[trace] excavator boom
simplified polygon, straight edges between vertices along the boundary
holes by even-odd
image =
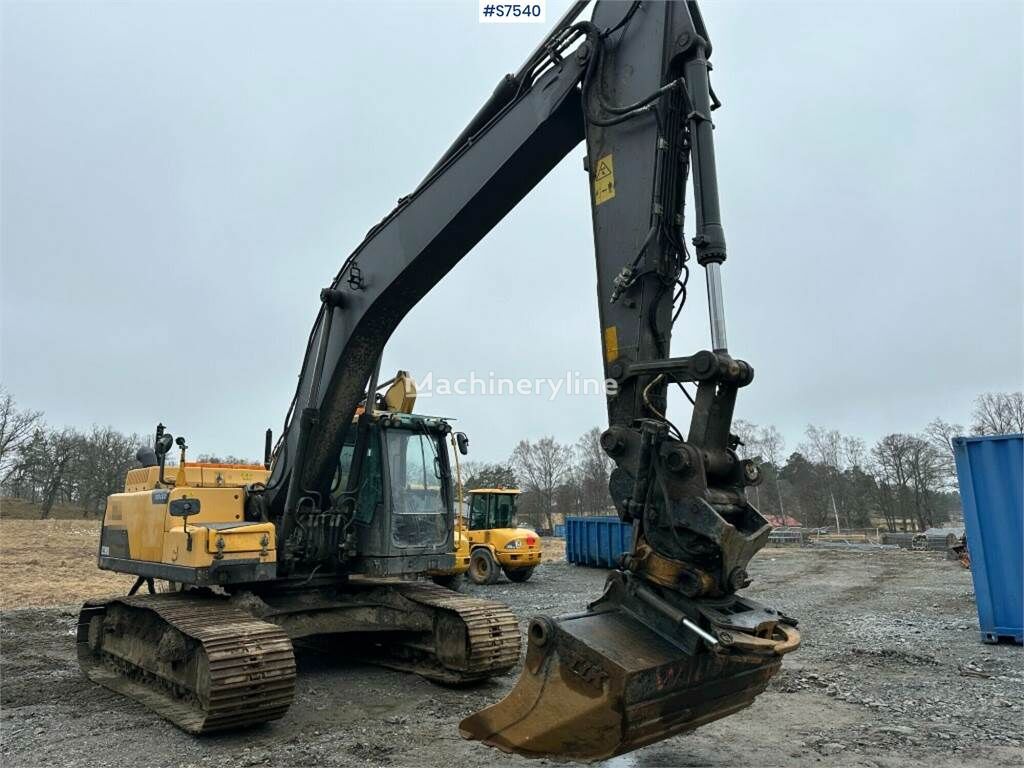
[[[503,78],[492,96],[416,190],[370,231],[321,295],[322,306],[310,339],[289,422],[282,436],[262,502],[265,516],[278,523],[284,553],[299,552],[311,526],[292,524],[301,509],[323,506],[356,409],[374,390],[383,345],[407,312],[574,147],[585,139],[593,224],[604,373],[616,385],[608,400],[609,425],[601,444],[615,463],[609,490],[621,519],[633,525],[633,548],[583,615],[533,620],[523,677],[507,699],[463,721],[462,735],[523,755],[596,759],[618,754],[735,712],[751,702],[799,640],[794,620],[735,594],[749,583],[746,564],[766,540],[771,527],[747,500],[745,488],[760,481],[757,465],[739,458],[730,428],[737,392],[753,380],[753,368],[727,352],[720,269],[728,254],[719,209],[711,113],[718,103],[709,83],[710,40],[695,2],[598,2],[589,21],[578,20],[586,3],[575,3],[517,73]],[[683,358],[670,356],[672,328],[686,299],[691,258],[684,229],[687,182],[692,176],[695,208],[694,255],[707,277],[712,348]],[[686,435],[667,416],[668,387],[679,387],[694,404]],[[366,416],[360,418],[349,488],[357,490]]]

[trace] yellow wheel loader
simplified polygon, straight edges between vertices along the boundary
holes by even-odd
[[[475,584],[494,584],[502,571],[510,581],[520,583],[527,581],[541,561],[542,556],[540,539],[534,530],[516,526],[516,501],[521,492],[517,489],[493,488],[489,489],[475,489],[468,492],[469,499],[468,534],[470,553],[468,576]]]
[[[181,465],[171,480],[164,464],[174,440],[160,427],[137,475],[108,503],[101,541],[100,567],[184,585],[177,594],[138,595],[85,604],[77,632],[82,665],[91,679],[133,697],[189,731],[201,732],[274,719],[293,699],[292,638],[327,637],[326,647],[444,681],[478,680],[508,670],[519,660],[518,624],[507,608],[408,578],[453,567],[454,496],[444,439],[452,430],[447,420],[378,407],[378,377],[384,345],[407,313],[566,156],[582,143],[595,249],[598,316],[609,425],[600,443],[614,463],[609,490],[619,516],[633,527],[632,547],[592,604],[570,616],[533,618],[521,679],[505,699],[461,722],[462,735],[520,755],[592,760],[611,757],[735,713],[752,702],[800,642],[794,619],[739,594],[750,582],[747,564],[768,538],[770,526],[749,501],[746,488],[761,481],[757,465],[738,456],[731,426],[738,391],[752,383],[755,369],[727,349],[721,270],[728,254],[718,198],[712,116],[719,103],[709,84],[711,40],[695,1],[676,2],[596,2],[589,20],[580,18],[589,3],[575,2],[518,70],[505,78],[420,184],[374,225],[323,291],[283,431],[262,472]],[[706,274],[711,348],[681,357],[671,354],[672,326],[682,317],[694,260]],[[693,402],[686,433],[668,416],[668,388],[682,389]],[[688,180],[693,175],[694,227],[684,234]],[[522,290],[553,277],[542,272],[523,275]],[[553,258],[564,243],[561,232],[549,231]]]

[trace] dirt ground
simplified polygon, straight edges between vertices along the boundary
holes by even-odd
[[[96,566],[100,523],[94,520],[52,519],[48,520],[3,519],[0,524],[0,610],[30,606],[48,606],[76,603],[88,597],[125,593],[135,580],[131,577],[98,570]]]
[[[786,659],[784,669],[752,707],[732,717],[604,764],[619,768],[650,766],[925,766],[929,767],[1024,765],[1024,648],[980,644],[969,573],[935,554],[887,551],[849,552],[792,549],[763,551],[751,566],[755,583],[746,593],[800,618],[805,645]],[[300,652],[296,702],[283,720],[238,733],[195,738],[182,733],[145,709],[83,680],[74,657],[74,622],[82,587],[117,586],[114,582],[85,583],[95,550],[84,527],[50,528],[37,539],[6,522],[2,525],[4,610],[0,616],[0,755],[5,766],[296,766],[523,766],[549,763],[507,756],[459,738],[458,720],[508,692],[519,672],[470,689],[444,688],[401,673]],[[505,582],[469,591],[510,604],[524,622],[535,613],[556,614],[578,610],[599,594],[605,572],[552,561],[539,568],[530,582],[518,586]],[[60,557],[71,577],[51,592],[41,568],[28,562]],[[27,601],[59,603],[59,607],[10,609]],[[88,554],[86,563],[75,563],[75,551]],[[34,587],[20,584],[27,572]],[[31,541],[43,542],[33,553]]]

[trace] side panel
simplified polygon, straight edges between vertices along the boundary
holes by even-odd
[[[103,569],[194,584],[224,584],[272,579],[276,574],[276,545],[275,526],[270,523],[247,523],[244,519],[244,491],[240,488],[198,488],[186,486],[178,488],[147,490],[109,496],[100,538],[99,567]],[[182,498],[200,499],[201,512],[185,520],[169,515],[169,502]]]
[[[245,494],[242,488],[198,488],[186,486],[170,489],[168,502],[186,497],[200,500],[200,512],[188,518],[188,526],[200,526],[207,523],[236,523],[244,521],[244,506]],[[182,526],[182,518],[169,515],[169,503],[163,505],[164,514],[161,527],[164,532]]]
[[[147,491],[114,494],[108,497],[101,534],[100,556],[121,557],[150,561],[160,561],[162,554],[162,540],[169,494],[167,490]]]

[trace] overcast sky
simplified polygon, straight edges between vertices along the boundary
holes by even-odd
[[[259,457],[266,426],[281,427],[321,289],[367,230],[416,185],[506,72],[516,69],[568,4],[551,0],[545,25],[479,25],[476,0],[454,3],[2,3],[2,384],[55,425],[107,424],[147,434],[160,419],[198,451]],[[716,114],[720,190],[731,255],[723,270],[730,350],[756,367],[756,383],[741,392],[737,417],[779,426],[793,449],[809,421],[873,439],[892,431],[917,431],[936,416],[965,422],[976,393],[1021,388],[1024,375],[1022,324],[1022,7],[1020,2],[717,2],[702,8],[714,43],[713,85],[726,106]],[[587,182],[579,147],[411,313],[386,348],[384,375],[404,367],[418,376],[564,377],[567,371],[600,378],[601,367]],[[473,459],[503,459],[520,437],[571,439],[605,419],[603,397],[479,396],[423,399],[419,410],[455,416],[471,435]],[[709,345],[702,272],[696,267],[672,353],[687,354]],[[686,423],[688,410],[674,400],[669,414]]]

